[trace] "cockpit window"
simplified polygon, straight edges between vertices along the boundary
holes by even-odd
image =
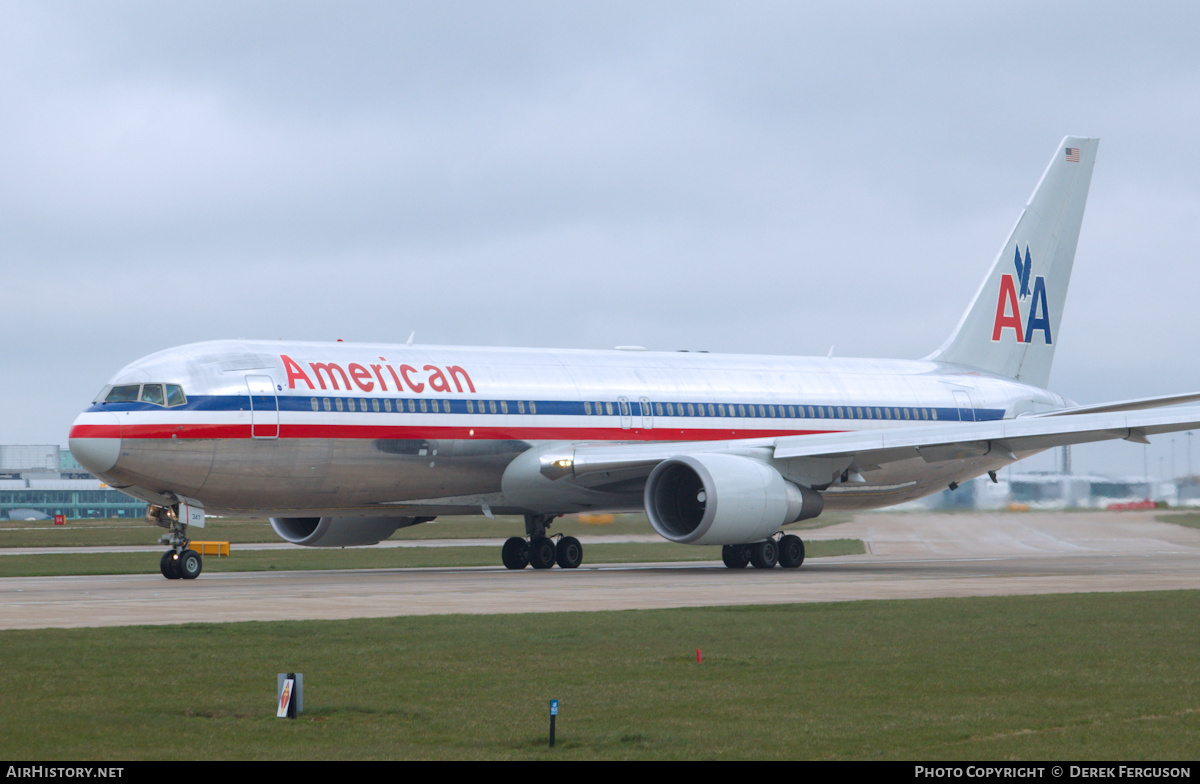
[[[160,405],[165,405],[165,400],[162,384],[145,384],[142,389],[141,400],[144,402]]]
[[[126,385],[114,386],[108,394],[104,401],[106,403],[134,402],[138,399],[140,389],[140,385],[135,384],[133,385]]]
[[[150,383],[142,385],[137,384],[114,386],[106,389],[103,399],[103,403],[120,403],[141,401],[147,403],[167,407],[180,406],[186,404],[186,397],[180,385],[173,384]]]

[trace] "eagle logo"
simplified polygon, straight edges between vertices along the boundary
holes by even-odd
[[[1015,250],[1015,264],[1017,276],[1017,280],[1020,284],[1019,298],[1024,301],[1032,293],[1030,289],[1030,279],[1032,263],[1029,247],[1027,246],[1023,265],[1022,262],[1019,247],[1018,245]]]

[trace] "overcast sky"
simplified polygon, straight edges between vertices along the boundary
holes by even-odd
[[[419,343],[604,348],[622,345],[754,353],[918,358],[937,348],[955,325],[1064,134],[1100,136],[1100,147],[1050,387],[1082,403],[1200,389],[1197,295],[1200,290],[1200,6],[1190,3],[534,2],[5,2],[0,3],[0,242],[3,346],[0,443],[65,443],[72,419],[120,366],[158,349],[214,338],[404,341],[414,329]],[[1160,436],[1147,452],[1133,444],[1076,449],[1076,468],[1169,472],[1170,438]],[[1187,467],[1183,435],[1177,437],[1177,471]]]

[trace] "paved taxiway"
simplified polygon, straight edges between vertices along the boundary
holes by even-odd
[[[801,570],[728,570],[717,562],[586,566],[574,571],[559,570],[511,572],[500,567],[203,574],[197,581],[168,581],[156,575],[16,578],[0,579],[0,629],[223,621],[371,617],[456,613],[475,614],[595,610],[882,599],[1200,588],[1200,530],[1156,521],[1154,513],[1077,513],[965,514],[874,513],[858,515],[853,521],[811,532],[810,538],[861,538],[868,544],[868,555],[810,560]]]

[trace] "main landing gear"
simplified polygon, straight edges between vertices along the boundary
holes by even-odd
[[[582,545],[576,537],[559,535],[557,543],[547,535],[546,529],[556,516],[552,515],[525,515],[527,538],[511,537],[502,546],[502,562],[507,569],[522,570],[528,565],[536,569],[550,569],[557,563],[560,567],[569,569],[576,568],[582,563],[583,557]]]
[[[780,536],[777,542],[774,538],[750,544],[722,546],[722,560],[727,567],[733,569],[744,568],[750,564],[759,569],[773,569],[777,564],[785,568],[798,569],[804,561],[805,551],[803,541],[796,535],[789,534]]]
[[[201,574],[203,566],[201,555],[188,547],[189,541],[186,535],[186,523],[180,521],[175,511],[165,507],[149,506],[147,513],[148,518],[157,525],[169,529],[160,539],[160,544],[168,544],[171,548],[164,553],[160,560],[160,572],[168,579],[194,579]]]

